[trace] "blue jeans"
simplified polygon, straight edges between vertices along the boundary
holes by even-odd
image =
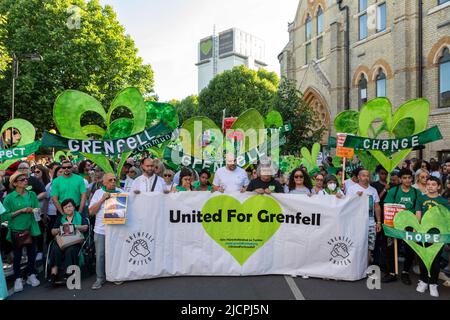
[[[106,281],[105,262],[105,235],[94,233],[94,239],[96,254],[96,270],[97,280],[104,281]]]

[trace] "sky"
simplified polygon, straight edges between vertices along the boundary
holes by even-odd
[[[251,34],[265,41],[267,70],[279,73],[280,69],[277,57],[288,41],[288,23],[294,20],[295,15],[299,0],[149,0],[100,0],[102,5],[108,4],[112,6],[117,14],[118,20],[126,29],[126,33],[132,37],[139,51],[139,56],[143,58],[145,63],[150,63],[154,71],[155,91],[161,101],[176,99],[180,100],[192,94],[197,94],[197,80],[198,44],[199,40],[213,34],[213,29],[215,24],[217,33],[235,27]]]

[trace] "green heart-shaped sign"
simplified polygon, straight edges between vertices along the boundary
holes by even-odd
[[[73,90],[68,90],[64,92],[56,99],[53,112],[54,121],[61,135],[70,139],[77,139],[86,140],[94,135],[103,139],[113,139],[122,138],[142,132],[145,128],[146,122],[146,107],[142,96],[138,89],[134,88],[128,88],[121,91],[113,101],[107,114],[99,101],[89,95],[79,91]],[[114,171],[108,158],[102,155],[81,154],[85,157],[91,160],[100,166],[106,172],[113,173]],[[83,114],[87,112],[97,113],[103,120],[106,130],[98,125],[90,125],[82,126],[81,121]],[[132,118],[120,118],[112,121],[113,112],[122,107],[126,108],[132,113]],[[121,160],[117,169],[119,173],[121,168],[132,152],[127,152],[122,155]]]
[[[249,198],[242,204],[233,197],[225,195],[221,195],[213,198],[206,202],[202,209],[202,214],[217,214],[221,209],[222,215],[221,222],[202,222],[203,227],[209,236],[233,256],[240,265],[244,265],[247,260],[268,241],[269,241],[281,226],[280,222],[267,222],[263,223],[258,220],[258,213],[262,210],[266,210],[269,214],[273,213],[278,214],[282,213],[282,209],[276,200],[267,196],[254,196]],[[235,210],[236,217],[228,222],[228,214],[229,210]],[[251,217],[241,222],[236,218],[239,213],[242,213],[244,218]],[[241,241],[235,239],[243,239]]]
[[[321,145],[319,143],[315,143],[312,148],[311,152],[305,147],[304,146],[301,150],[301,154],[303,158],[302,163],[305,166],[309,173],[313,173],[314,169],[318,169],[317,164],[317,159],[320,152]]]
[[[427,211],[420,224],[418,220],[414,214],[408,211],[402,211],[397,214],[394,219],[394,228],[406,231],[408,227],[411,228],[422,234],[430,233],[430,230],[434,230],[441,234],[446,234],[450,233],[450,213],[444,206],[435,206]],[[436,256],[445,244],[443,243],[435,243],[428,247],[423,246],[413,241],[406,240],[406,243],[418,254],[429,271]]]
[[[29,121],[22,119],[14,119],[9,121],[4,124],[0,131],[0,136],[2,136],[5,131],[9,129],[17,129],[20,133],[21,137],[19,141],[14,147],[18,147],[33,143],[35,138],[36,131],[34,127]],[[7,160],[0,164],[0,169],[5,170],[12,164],[18,160]]]
[[[429,102],[424,99],[418,99],[412,100],[404,104],[393,114],[391,102],[386,98],[377,98],[366,103],[361,110],[359,118],[359,134],[363,137],[369,137],[370,130],[374,131],[372,125],[375,120],[381,120],[382,124],[378,132],[374,133],[375,137],[380,133],[387,132],[388,138],[402,138],[404,134],[409,133],[409,135],[415,134],[423,131],[426,129],[430,111]],[[392,172],[395,167],[400,164],[405,157],[413,150],[407,149],[395,153],[389,156],[382,152],[377,150],[371,150],[370,152],[388,172]],[[406,127],[411,128],[411,122],[415,122],[413,132],[402,130]]]
[[[203,55],[207,56],[210,52],[212,48],[213,44],[212,40],[208,40],[208,41],[202,43],[201,46],[201,51],[203,54]]]

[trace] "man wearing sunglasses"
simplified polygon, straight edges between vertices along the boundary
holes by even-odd
[[[91,203],[89,209],[89,216],[95,216],[94,238],[96,254],[96,271],[97,277],[96,282],[92,285],[92,289],[95,290],[100,289],[106,281],[105,264],[105,225],[103,224],[104,206],[105,201],[110,198],[111,194],[116,193],[123,193],[123,190],[116,188],[117,179],[113,173],[106,173],[103,178],[103,184],[102,188],[97,190],[91,199]]]
[[[67,199],[73,199],[75,202],[77,207],[77,211],[83,212],[86,202],[86,186],[84,180],[81,176],[73,174],[72,171],[72,165],[70,161],[66,160],[62,162],[63,175],[60,176],[53,180],[52,185],[52,191],[51,193],[52,199],[59,213],[62,214],[63,212],[61,205],[62,202]]]

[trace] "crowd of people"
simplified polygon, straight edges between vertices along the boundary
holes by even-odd
[[[394,270],[393,239],[385,236],[382,228],[384,203],[401,204],[414,213],[420,221],[430,208],[440,204],[450,208],[450,159],[441,164],[433,159],[429,162],[417,159],[407,160],[400,167],[389,174],[381,165],[372,173],[358,164],[342,184],[342,169],[330,170],[332,163],[328,158],[317,172],[310,175],[304,166],[287,173],[274,170],[273,166],[266,162],[250,166],[245,170],[238,166],[233,156],[227,156],[226,165],[212,174],[207,168],[199,172],[184,166],[176,172],[164,166],[161,160],[143,157],[139,160],[128,159],[117,177],[111,173],[105,173],[101,167],[85,160],[77,164],[67,158],[60,163],[50,162],[30,165],[27,161],[16,163],[0,173],[0,217],[2,222],[0,248],[5,265],[13,265],[15,281],[14,292],[21,292],[24,288],[22,265],[26,263],[26,283],[34,287],[40,285],[35,265],[47,258],[49,266],[48,285],[53,285],[68,276],[66,272],[68,266],[80,263],[81,240],[63,249],[53,240],[65,232],[65,227],[73,225],[75,231],[86,237],[92,231],[95,247],[95,262],[96,280],[91,289],[100,289],[106,281],[105,266],[105,227],[103,223],[103,211],[105,202],[114,193],[135,193],[158,192],[163,194],[194,191],[229,193],[236,192],[254,192],[258,194],[286,193],[308,196],[332,195],[340,199],[352,196],[369,196],[369,207],[368,254],[369,264],[378,264],[385,273],[382,281],[386,283],[398,280]],[[399,240],[403,263],[400,280],[407,285],[411,285],[410,273],[413,269],[421,276],[416,290],[423,293],[429,288],[431,296],[439,297],[437,286],[440,270],[449,271],[449,247],[443,248],[433,263],[430,275],[422,262],[408,245]]]

